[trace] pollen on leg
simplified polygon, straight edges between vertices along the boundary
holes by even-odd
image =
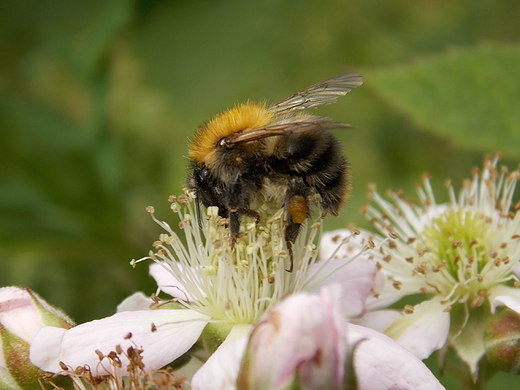
[[[309,213],[309,207],[306,198],[300,195],[296,195],[291,198],[288,205],[288,210],[289,214],[294,222],[301,224],[305,221]]]

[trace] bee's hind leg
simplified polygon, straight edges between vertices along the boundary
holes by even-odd
[[[292,272],[294,267],[294,259],[293,244],[298,236],[300,230],[301,224],[297,223],[293,221],[288,221],[286,226],[285,233],[285,238],[288,251],[290,259],[290,264],[288,269],[285,270],[288,272]]]
[[[285,237],[290,258],[290,264],[288,272],[293,272],[294,260],[293,246],[299,234],[301,225],[307,218],[309,214],[309,207],[306,196],[308,191],[301,177],[292,177],[289,181],[289,186],[287,190],[287,197],[285,206],[288,214],[288,219],[285,231]]]

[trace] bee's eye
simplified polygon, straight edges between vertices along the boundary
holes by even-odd
[[[202,169],[198,170],[198,175],[201,181],[205,181],[207,178],[209,173],[208,169]]]
[[[217,142],[217,146],[221,148],[232,148],[234,144],[233,143],[228,136],[224,138],[222,138]]]

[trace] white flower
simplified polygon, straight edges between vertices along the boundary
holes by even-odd
[[[482,171],[475,171],[473,180],[466,180],[462,190],[457,197],[452,186],[448,184],[450,203],[436,204],[428,177],[423,178],[424,184],[419,189],[420,205],[409,201],[399,193],[391,193],[391,202],[385,201],[374,189],[371,196],[378,207],[368,206],[365,214],[387,239],[378,251],[373,251],[372,255],[378,262],[385,279],[385,284],[370,301],[367,307],[372,310],[383,308],[408,296],[419,296],[420,303],[405,305],[401,312],[387,310],[368,313],[360,322],[383,331],[422,359],[446,345],[453,346],[462,360],[466,362],[476,379],[478,363],[484,353],[484,328],[487,320],[494,312],[496,304],[506,305],[516,311],[520,310],[520,285],[514,270],[520,265],[520,214],[512,203],[515,186],[520,176],[518,171],[497,170],[497,158],[487,158]],[[383,242],[383,237],[372,234],[371,238],[376,244]]]
[[[241,234],[232,249],[226,221],[219,217],[216,208],[209,208],[206,215],[202,209],[202,230],[198,224],[192,194],[187,193],[179,198],[172,198],[172,210],[179,215],[181,229],[185,235],[182,240],[167,223],[157,220],[153,215],[153,209],[148,209],[155,221],[166,231],[154,245],[155,251],[147,258],[155,261],[149,270],[158,283],[160,290],[176,298],[169,305],[156,299],[148,301],[155,310],[143,310],[143,296],[135,296],[121,306],[125,311],[104,319],[84,324],[65,332],[54,328],[44,328],[36,338],[30,353],[32,361],[46,371],[59,372],[65,366],[72,368],[88,365],[94,375],[106,375],[110,372],[123,376],[130,361],[124,353],[118,354],[121,364],[116,367],[105,358],[117,346],[119,351],[124,351],[133,346],[142,350],[142,361],[145,371],[157,369],[173,361],[191,349],[190,353],[204,359],[213,354],[206,365],[206,371],[212,367],[218,367],[218,357],[229,352],[241,356],[240,340],[246,338],[254,325],[269,308],[288,294],[304,290],[315,290],[337,278],[350,287],[345,289],[344,302],[352,302],[352,308],[345,304],[345,309],[359,314],[363,309],[363,302],[371,291],[377,269],[374,262],[361,260],[357,255],[348,260],[338,259],[316,263],[317,251],[314,243],[321,230],[321,224],[304,225],[294,246],[294,272],[288,272],[290,261],[283,232],[285,228],[282,211],[270,209],[268,205],[260,205],[258,209],[262,217],[257,225],[254,220],[243,221]],[[230,378],[236,378],[238,366],[228,366],[229,377],[221,383],[228,383]],[[200,337],[206,353],[199,348],[192,348]]]

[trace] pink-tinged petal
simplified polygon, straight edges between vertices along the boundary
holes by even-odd
[[[307,389],[316,389],[331,388],[331,385],[341,385],[344,379],[344,365],[347,358],[348,345],[344,327],[346,322],[340,312],[340,305],[344,296],[342,293],[341,285],[327,285],[319,293],[319,298],[324,309],[321,326],[312,330],[315,331],[313,343],[317,341],[317,350],[313,358],[298,364],[299,376],[301,382]],[[304,330],[303,336],[307,338],[307,330]],[[328,332],[327,336],[324,336],[323,332]],[[300,337],[297,342],[303,341]],[[319,362],[314,359],[318,358]],[[306,312],[306,316],[310,314]]]
[[[374,330],[355,325],[350,323],[347,328],[349,344],[354,350],[354,366],[359,390],[435,390],[444,388],[426,366],[410,352],[385,335]]]
[[[133,311],[150,310],[150,306],[153,304],[153,300],[151,298],[140,292],[135,293],[128,297],[119,304],[117,308],[117,312],[129,311]]]
[[[158,369],[171,362],[186,352],[195,343],[210,318],[191,310],[148,310],[142,311],[121,312],[107,318],[82,324],[69,330],[51,327],[45,327],[34,338],[31,347],[30,354],[31,362],[45,371],[54,372],[61,372],[60,361],[73,369],[79,366],[89,365],[95,375],[106,375],[112,368],[105,358],[100,366],[99,358],[95,351],[99,350],[104,356],[115,349],[119,344],[125,353],[130,346],[144,349],[142,356],[146,371]],[[120,375],[125,375],[128,359],[124,356],[120,356],[123,367],[119,369]]]
[[[370,328],[383,333],[399,318],[403,315],[397,311],[391,310],[378,310],[380,311],[368,312],[361,317],[357,319],[351,319],[350,322],[362,326]]]
[[[47,325],[60,326],[69,328],[73,325],[72,321],[62,312],[54,308],[29,289],[24,289],[17,287],[5,287],[0,289],[0,326],[26,341],[30,342],[35,335],[42,327]]]
[[[392,326],[385,333],[410,351],[420,359],[425,359],[433,352],[443,347],[448,337],[450,324],[450,318],[449,313],[443,311],[444,307],[438,300],[430,300],[415,306],[413,314],[405,314],[396,320]]]
[[[45,325],[42,320],[40,312],[35,307],[30,295],[26,291],[16,287],[0,288],[0,322],[1,326],[14,333],[29,343],[36,333]]]
[[[261,322],[256,326],[251,335],[239,375],[239,388],[248,389],[282,389],[293,386],[309,389],[341,388],[343,381],[347,347],[345,333],[345,322],[340,313],[339,307],[340,285],[331,285],[321,290],[320,294],[303,292],[292,295],[282,301],[267,312]]]
[[[328,262],[321,262],[314,264],[309,275],[309,279],[311,282],[307,288],[311,290],[316,290],[328,284],[339,283],[342,288],[342,293],[340,300],[342,304],[342,312],[351,317],[359,316],[364,312],[366,299],[376,290],[380,279],[376,276],[379,274],[376,263],[366,257],[359,257],[348,263],[349,258],[340,258],[334,259]]]
[[[330,232],[323,233],[320,243],[320,260],[324,261],[333,256],[337,258],[351,258],[360,252],[364,247],[368,237],[372,238],[377,242],[383,239],[373,234],[361,230],[361,234],[354,235],[352,231],[346,229],[341,229]],[[348,240],[345,244],[344,240]]]
[[[236,388],[236,383],[241,361],[247,344],[248,336],[252,329],[252,325],[235,325],[225,340],[202,367],[196,372],[192,379],[191,384],[193,390],[204,390],[208,389],[217,390],[226,390]]]
[[[344,238],[352,235],[352,232],[346,229],[340,229],[330,232],[324,232],[320,241],[320,260],[323,261],[327,260],[338,248]],[[340,252],[339,256],[344,256],[344,254]]]
[[[0,389],[33,389],[40,388],[39,382],[40,378],[38,368],[33,365],[29,358],[30,344],[38,332],[45,326],[55,326],[70,329],[74,324],[63,313],[51,306],[28,288],[6,287],[0,289]]]
[[[369,296],[366,302],[366,306],[368,310],[373,311],[386,308],[398,301],[409,295],[409,292],[404,290],[387,291],[380,295],[374,296]],[[379,271],[378,276],[382,276],[384,279],[384,275]]]

